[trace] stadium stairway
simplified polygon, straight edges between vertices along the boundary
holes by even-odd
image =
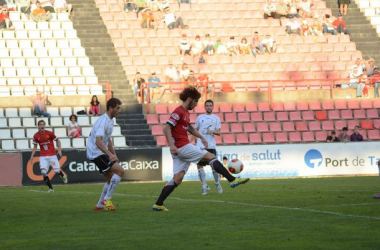
[[[367,20],[363,13],[361,13],[359,8],[355,1],[351,1],[348,10],[348,14],[343,18],[347,24],[347,28],[350,32],[351,41],[355,42],[357,49],[363,53],[363,57],[367,59],[371,58],[371,57],[375,59],[375,62],[377,65],[380,60],[380,55],[378,52],[380,49],[380,38],[379,38],[375,28],[372,27],[369,20]],[[336,0],[326,0],[326,7],[331,9],[334,16],[337,16],[339,12],[338,6]]]
[[[82,40],[82,45],[86,50],[86,54],[89,58],[95,70],[95,74],[98,76],[99,82],[108,82],[111,84],[114,96],[120,99],[123,103],[122,115],[119,116],[117,120],[121,127],[122,134],[126,136],[126,144],[133,147],[142,146],[156,145],[155,141],[146,122],[142,113],[142,108],[135,98],[131,89],[125,86],[129,86],[128,80],[107,30],[96,6],[94,0],[72,0],[73,7],[75,10],[75,16],[73,20],[74,27],[77,31],[78,37]]]

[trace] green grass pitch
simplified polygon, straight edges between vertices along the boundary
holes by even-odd
[[[103,211],[94,212],[93,208],[99,197],[103,184],[63,185],[55,185],[55,193],[47,193],[47,187],[35,186],[12,188],[0,188],[0,249],[165,249],[340,249],[380,249],[380,201],[372,198],[380,189],[380,177],[348,177],[338,178],[282,179],[253,180],[232,190],[225,181],[221,182],[225,192],[221,195],[217,194],[212,181],[207,182],[212,189],[208,195],[202,197],[200,183],[196,181],[185,182],[175,190],[165,204],[171,210],[167,212],[153,212],[151,207],[165,182],[155,183],[123,183],[119,185],[113,198],[117,210],[115,212]]]

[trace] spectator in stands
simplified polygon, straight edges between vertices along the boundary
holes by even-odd
[[[376,66],[373,71],[374,71],[374,73],[371,78],[371,82],[374,86],[374,92],[375,98],[378,98],[379,96],[380,77],[380,71]]]
[[[356,67],[358,68],[358,73],[359,75],[363,75],[363,70],[365,67],[365,65],[363,64],[361,59],[359,58],[357,58],[354,65],[353,65],[352,69]]]
[[[149,94],[150,98],[149,102],[152,103],[154,99],[155,94],[158,94],[159,96],[157,99],[157,104],[159,104],[163,95],[164,95],[165,90],[164,86],[163,86],[159,84],[161,81],[159,77],[157,76],[155,72],[152,72],[148,80],[149,83],[157,83],[155,84],[149,84]],[[147,90],[148,89],[144,88],[144,95],[146,98],[147,94]]]
[[[222,161],[223,159],[222,163],[224,167],[228,169],[228,158],[225,156],[223,156],[223,157]]]
[[[69,4],[65,1],[67,0],[54,0],[54,8],[56,13],[62,13],[60,12],[67,13],[68,13],[69,17],[71,17],[72,9],[73,9],[72,4]]]
[[[32,20],[36,22],[45,21],[49,21],[51,17],[51,13],[47,13],[44,8],[41,8],[41,4],[38,2],[36,2],[36,9],[34,10],[33,11],[31,16]]]
[[[14,28],[10,19],[9,16],[8,10],[6,8],[2,8],[1,10],[0,8],[0,29],[9,29],[13,30]]]
[[[308,24],[307,19],[304,19],[302,22],[301,27],[301,31],[303,36],[310,36],[312,32],[312,30],[310,26]]]
[[[217,54],[220,55],[226,55],[228,54],[228,50],[226,46],[222,43],[220,38],[217,38],[217,40],[214,46],[214,48]]]
[[[81,128],[79,124],[77,122],[77,116],[75,115],[71,115],[69,119],[70,119],[70,123],[69,121],[67,128],[68,130],[68,134],[70,138],[80,138],[81,134]]]
[[[181,59],[183,62],[185,54],[186,55],[191,55],[191,45],[189,40],[188,39],[186,34],[182,34],[182,37],[180,41],[180,49]]]
[[[180,79],[178,75],[178,71],[176,66],[174,66],[172,62],[169,62],[169,66],[165,69],[165,81],[168,82],[179,82]]]
[[[137,97],[141,97],[141,92],[140,90],[142,85],[143,88],[147,86],[145,86],[145,82],[146,82],[144,78],[142,78],[140,72],[137,72],[134,80],[134,95]],[[146,98],[145,96],[144,100]]]
[[[347,29],[345,21],[342,18],[342,14],[340,13],[339,12],[338,17],[332,24],[334,27],[334,29],[338,32],[336,33],[345,34],[350,34],[348,30]]]
[[[2,9],[6,8],[4,9],[7,9],[7,4],[6,0],[0,0],[0,8]]]
[[[190,70],[190,72],[188,80],[188,85],[192,86],[198,89],[198,86],[197,79],[194,74],[194,71],[192,70]]]
[[[243,37],[239,45],[239,54],[248,55],[254,54],[256,57],[256,50],[253,50],[251,45],[250,45],[245,37]]]
[[[359,126],[355,126],[354,128],[354,132],[350,137],[350,141],[356,142],[359,141],[363,141],[363,137],[359,132]]]
[[[134,0],[135,2],[135,9],[137,19],[138,17],[139,12],[140,12],[147,7],[147,5],[146,0]]]
[[[286,24],[286,31],[288,35],[292,34],[296,34],[301,35],[301,29],[300,25],[296,19],[295,21],[294,15],[290,15],[289,17],[290,19]]]
[[[330,18],[330,16],[331,15],[327,14],[324,16],[323,31],[324,34],[329,33],[335,35],[337,35],[337,31],[335,29]]]
[[[151,9],[146,8],[148,9],[144,9],[141,13],[142,19],[140,24],[142,28],[146,28],[150,29],[152,28],[153,30],[155,22],[155,18]]]
[[[210,99],[212,100],[214,99],[215,89],[215,85],[211,83],[209,83],[213,81],[207,74],[203,74],[199,76],[197,81],[198,83],[198,88],[201,93],[205,91],[207,86],[207,93],[211,93]],[[204,93],[205,99],[208,99],[206,95]]]
[[[276,7],[275,3],[272,3],[272,0],[267,0],[267,2],[264,6],[264,19],[268,19],[268,17],[276,18],[277,17],[276,14]]]
[[[194,57],[198,57],[197,63],[199,61],[199,57],[201,56],[204,49],[203,43],[200,39],[200,36],[198,35],[196,35],[195,39],[192,43],[191,48],[191,53],[194,60]]]
[[[208,34],[206,34],[205,39],[203,42],[203,46],[204,48],[203,52],[204,54],[213,55],[214,53],[214,42],[210,39],[210,35]]]
[[[39,117],[42,115],[42,116],[50,118],[51,116],[51,114],[47,112],[46,111],[46,106],[45,104],[46,100],[46,96],[41,94],[42,93],[37,93],[36,97],[35,95],[34,95],[29,98],[30,100],[33,104],[33,115],[35,115]]]
[[[96,95],[93,95],[91,99],[91,100],[88,113],[89,115],[100,116],[101,114],[100,108],[101,106]]]
[[[376,66],[374,64],[374,59],[372,58],[370,58],[365,67],[367,71],[367,75],[368,77],[372,77],[372,76],[374,73],[374,69]]]
[[[159,0],[159,10],[162,12],[164,12],[168,9],[170,9],[169,0]]]
[[[299,13],[302,18],[312,18],[314,14],[311,10],[311,8],[313,4],[313,2],[309,0],[301,0],[298,5],[299,9]]]
[[[255,30],[254,35],[252,41],[252,46],[255,51],[259,54],[261,54],[265,52],[264,49],[261,38],[259,36],[258,32],[256,31]]]
[[[288,18],[292,18],[289,16],[293,16],[297,18],[301,18],[300,17],[298,13],[298,5],[296,0],[291,0],[291,2],[287,5],[289,5],[288,16]]]
[[[230,56],[234,55],[238,55],[239,54],[239,50],[238,43],[235,41],[234,36],[231,36],[230,39],[229,43],[228,41],[226,48],[227,47],[228,52]]]
[[[326,142],[338,142],[340,141],[338,137],[336,137],[336,133],[335,131],[331,131],[331,133],[328,137],[327,135]]]
[[[41,7],[45,9],[46,13],[50,13],[51,14],[55,12],[53,5],[53,0],[41,0],[40,3],[41,3]]]
[[[185,63],[183,63],[181,68],[180,71],[180,76],[181,80],[179,81],[183,82],[187,82],[190,75],[190,71],[187,64]]]
[[[163,16],[164,21],[168,28],[171,29],[177,28],[179,27],[182,29],[184,29],[188,27],[188,26],[184,24],[182,17],[177,17],[177,19],[174,13],[175,12],[171,12],[170,9],[166,9],[165,13]]]
[[[289,12],[289,7],[284,2],[284,0],[280,0],[276,7],[276,18],[286,17],[287,18],[289,17],[288,10]]]
[[[342,142],[348,142],[350,141],[350,137],[347,133],[348,130],[347,127],[343,127],[342,130],[342,131],[339,135],[338,137],[341,143]]]
[[[315,15],[314,16],[312,28],[312,35],[317,36],[322,36],[323,34],[323,28],[321,23],[319,19],[319,17],[317,14]]]
[[[355,88],[357,89],[357,93],[356,94],[357,98],[360,98],[362,95],[363,89],[365,85],[361,80],[360,77],[361,79],[362,74],[359,74],[358,71],[358,67],[354,66],[351,73],[350,74],[350,86],[351,88]]]
[[[339,15],[340,14],[347,15],[348,4],[349,5],[350,4],[350,0],[338,0],[338,3],[340,11]]]
[[[29,0],[19,0],[19,6],[21,13],[22,13],[26,16],[28,20],[30,19],[31,9],[31,1]]]
[[[134,0],[124,0],[124,11],[127,12],[131,11],[135,11],[135,7]]]
[[[266,34],[266,36],[262,41],[263,46],[264,48],[269,54],[274,53],[276,52],[277,48],[276,42],[274,38],[269,34]]]

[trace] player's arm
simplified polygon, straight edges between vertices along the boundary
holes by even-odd
[[[37,150],[37,144],[34,144],[34,147],[33,147],[30,160],[33,165],[33,159],[34,155]]]
[[[110,160],[112,161],[116,161],[118,160],[115,154],[114,154],[109,150],[105,147],[104,143],[103,145],[102,137],[96,137],[96,146],[104,153],[109,156]],[[112,148],[113,150],[113,147]]]
[[[196,143],[197,141],[197,137],[195,137],[194,134],[191,138],[191,141],[189,142],[193,142]],[[198,132],[199,132],[199,128],[195,128]]]
[[[210,134],[216,135],[220,136],[221,134],[221,129],[217,129],[215,130],[209,130]]]
[[[196,137],[201,139],[203,144],[205,147],[206,148],[208,147],[208,143],[206,139],[200,134],[198,130],[197,130],[190,124],[188,128],[189,133]]]
[[[57,138],[56,141],[58,149],[58,153],[60,157],[62,157],[61,144],[60,140]]]

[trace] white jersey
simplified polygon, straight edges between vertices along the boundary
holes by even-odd
[[[104,154],[104,152],[99,149],[96,144],[96,137],[102,137],[102,141],[105,147],[108,148],[108,143],[110,139],[111,141],[111,137],[113,130],[114,124],[114,120],[109,118],[109,117],[106,112],[105,114],[99,117],[96,121],[92,129],[87,141],[87,151],[86,149],[87,157],[88,159],[92,160],[98,157],[99,156]]]
[[[216,149],[215,135],[213,134],[206,134],[207,130],[217,130],[221,128],[221,123],[220,119],[217,115],[211,114],[212,115],[205,114],[201,114],[203,115],[198,116],[196,120],[195,127],[197,129],[199,129],[200,134],[205,138],[208,143],[208,149]],[[197,142],[197,146],[204,148],[202,141],[198,139]]]

